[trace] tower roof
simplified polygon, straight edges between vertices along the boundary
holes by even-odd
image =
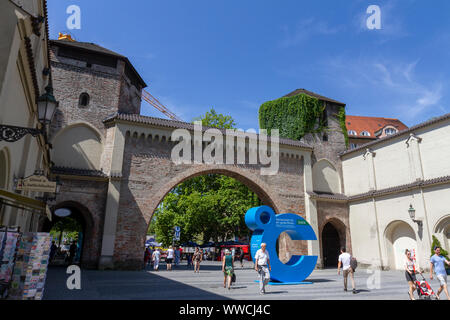
[[[127,57],[115,52],[98,45],[94,43],[73,41],[63,39],[61,40],[50,40],[50,44],[58,46],[70,47],[76,49],[87,52],[96,53],[96,54],[110,56],[115,57],[125,62],[130,68],[137,78],[143,88],[148,86],[147,85],[136,70]]]
[[[344,103],[318,94],[302,88],[301,89],[297,89],[291,92],[284,96],[285,97],[289,97],[300,94],[305,94],[312,97],[316,98],[320,100],[329,102],[340,105],[345,106],[346,104]]]

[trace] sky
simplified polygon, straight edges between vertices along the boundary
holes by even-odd
[[[218,112],[232,116],[240,129],[258,129],[258,112],[260,105],[266,101],[276,99],[298,88],[303,88],[345,103],[347,115],[371,116],[401,119],[408,127],[449,112],[450,36],[450,0],[396,0],[383,1],[351,0],[282,0],[189,0],[48,0],[50,39],[57,39],[58,32],[69,33],[78,41],[95,43],[128,57],[147,84],[147,90],[184,121],[190,121],[213,108]],[[373,14],[365,12],[370,5],[378,5],[381,13],[381,29],[368,29],[366,21]],[[67,21],[71,15],[65,11],[72,5],[80,7],[80,29],[68,29]],[[160,112],[143,102],[141,114],[165,118]]]

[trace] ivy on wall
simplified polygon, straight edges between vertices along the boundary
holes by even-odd
[[[321,102],[317,98],[311,97],[305,94],[299,94],[291,97],[284,97],[263,103],[259,110],[259,124],[261,129],[267,129],[269,136],[272,129],[279,129],[279,136],[285,138],[300,140],[306,133],[322,133],[326,128],[325,119],[322,117],[325,109],[325,104]],[[344,116],[345,117],[345,109]]]
[[[346,124],[346,117],[345,108],[343,107],[341,107],[338,114],[338,118],[340,126],[342,130],[343,135],[344,135],[346,147],[348,148],[349,144],[348,129],[347,131]]]

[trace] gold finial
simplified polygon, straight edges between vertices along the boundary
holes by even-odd
[[[62,34],[64,33],[59,32],[58,40],[67,40],[72,42],[76,42],[75,41],[71,36],[72,35],[66,34]]]

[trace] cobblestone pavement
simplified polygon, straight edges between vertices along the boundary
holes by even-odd
[[[179,299],[202,300],[228,299],[243,300],[252,299],[256,300],[275,299],[285,300],[296,299],[300,300],[323,299],[344,299],[349,300],[362,299],[409,300],[407,293],[408,287],[402,271],[378,271],[379,279],[379,288],[373,288],[377,284],[367,285],[368,279],[375,274],[359,268],[355,274],[357,294],[343,291],[343,285],[342,272],[339,277],[335,269],[315,270],[308,279],[313,284],[289,285],[268,285],[266,295],[259,295],[256,271],[252,268],[253,262],[246,262],[244,268],[236,267],[237,280],[230,290],[223,288],[223,277],[220,262],[202,262],[200,273],[194,273],[192,269],[187,269],[185,261],[171,272],[166,271],[164,262],[160,266],[160,271],[111,271],[81,270],[81,290],[68,290],[66,284],[68,276],[65,268],[55,267],[49,269],[43,298],[48,300],[57,299]],[[436,291],[438,283],[434,280],[429,283]]]

